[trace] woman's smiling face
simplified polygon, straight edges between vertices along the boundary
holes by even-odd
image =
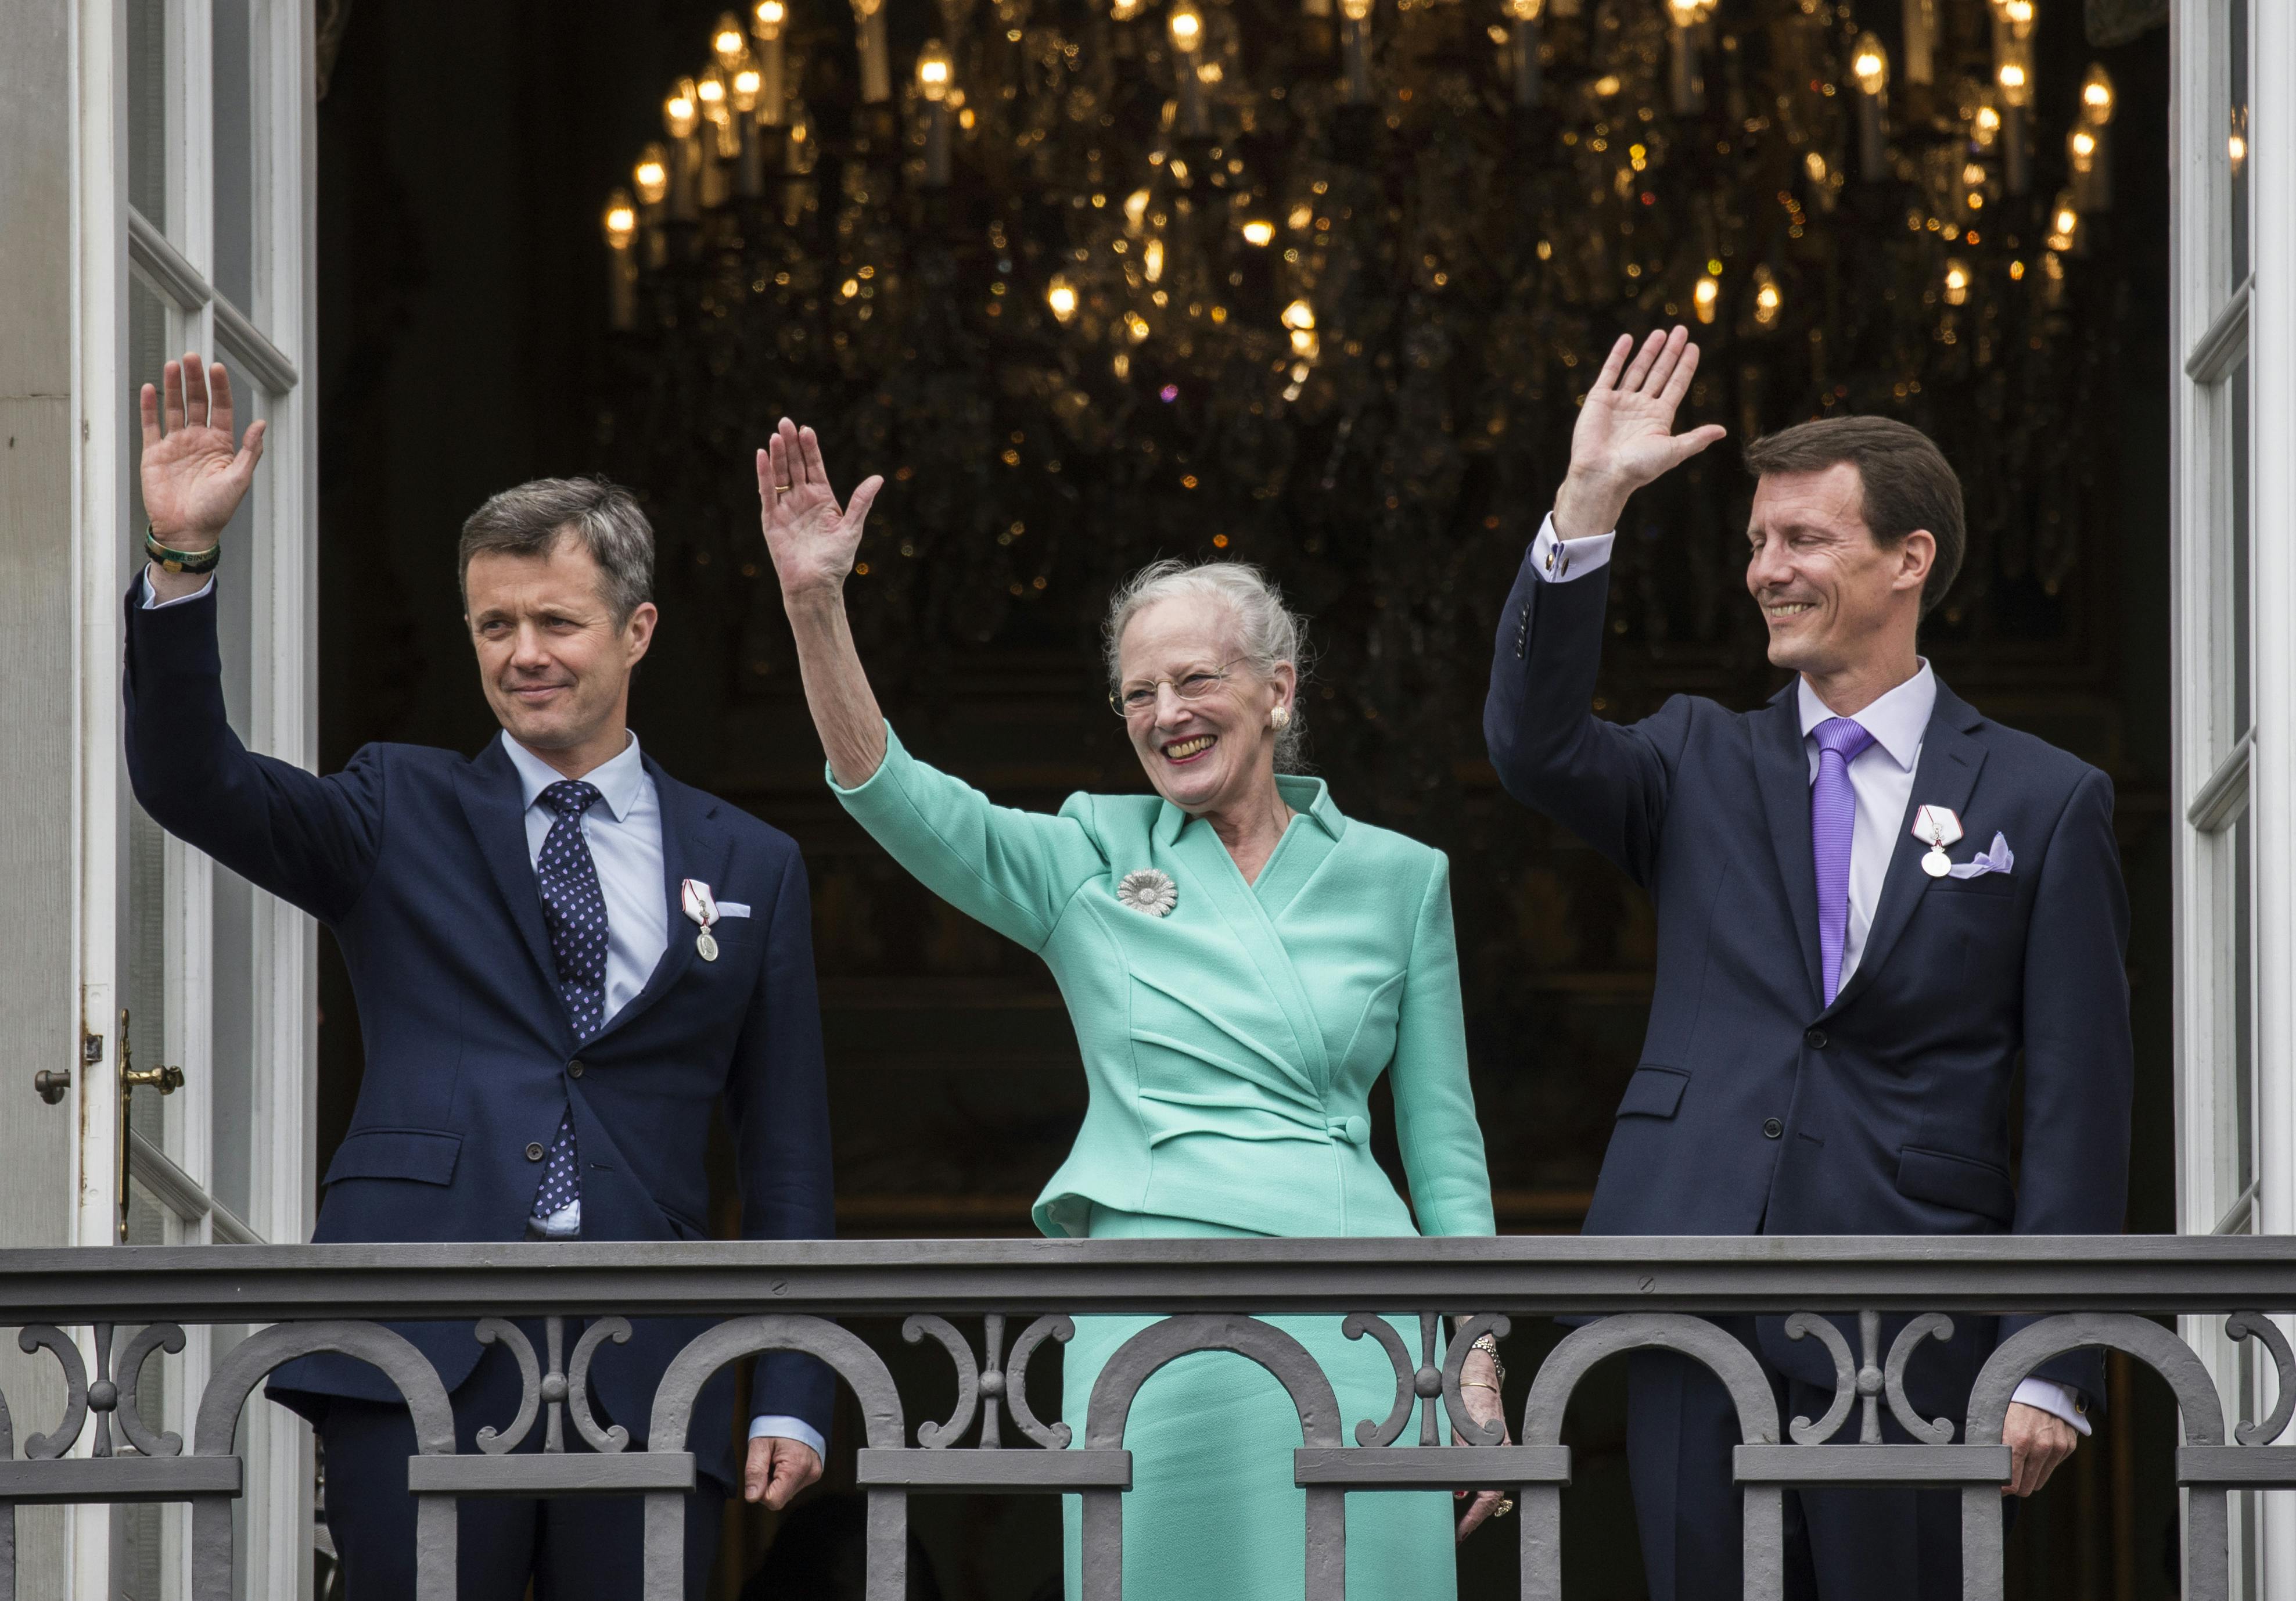
[[[1191,816],[1239,808],[1255,790],[1273,784],[1275,734],[1271,713],[1292,701],[1296,676],[1289,664],[1279,664],[1271,678],[1261,678],[1242,654],[1235,617],[1228,605],[1213,596],[1181,594],[1153,603],[1132,616],[1120,638],[1118,698],[1128,706],[1125,725],[1136,753],[1158,793]]]

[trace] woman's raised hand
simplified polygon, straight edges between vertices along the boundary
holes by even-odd
[[[1725,429],[1710,423],[1678,435],[1673,432],[1674,417],[1698,366],[1699,352],[1685,326],[1651,333],[1637,353],[1630,335],[1620,336],[1584,400],[1573,431],[1570,466],[1555,506],[1556,534],[1566,539],[1602,534],[1614,528],[1631,494],[1725,437]]]
[[[884,480],[873,475],[857,487],[849,502],[841,511],[830,485],[816,433],[784,418],[757,458],[762,529],[786,601],[836,595],[853,568],[866,515]]]

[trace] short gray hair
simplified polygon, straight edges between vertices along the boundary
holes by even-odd
[[[609,606],[619,630],[637,607],[652,599],[654,551],[653,532],[636,497],[627,489],[595,477],[536,480],[497,493],[484,503],[463,524],[458,548],[458,582],[467,608],[467,571],[473,558],[482,554],[546,557],[564,537],[580,539],[600,570],[600,595]]]
[[[1272,678],[1278,665],[1290,664],[1301,686],[1308,676],[1305,643],[1307,621],[1286,607],[1280,590],[1255,564],[1225,561],[1194,563],[1166,558],[1141,570],[1112,594],[1104,622],[1105,664],[1111,693],[1119,686],[1121,639],[1128,625],[1140,612],[1159,602],[1177,597],[1210,597],[1226,606],[1236,620],[1243,659],[1262,680]],[[1305,731],[1301,696],[1295,693],[1290,722],[1275,735],[1275,761],[1279,771],[1299,771]]]

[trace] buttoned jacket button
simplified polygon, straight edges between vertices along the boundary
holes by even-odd
[[[1762,1130],[1767,1138],[1776,1139],[1782,1137],[1784,1127],[1781,1121],[1774,1117],[1765,1121]]]
[[[1823,1029],[1813,1027],[1806,1031],[1805,1043],[1809,1048],[1821,1051],[1826,1049],[1830,1044],[1829,1037]]]
[[[530,1142],[526,1146],[524,1152],[527,1161],[539,1162],[545,1155],[545,1147],[539,1142]]]
[[[567,1071],[570,1076],[576,1079],[583,1077],[586,1071],[586,1066],[582,1059],[577,1058],[570,1062]]]
[[[1358,1146],[1367,1145],[1370,1136],[1370,1125],[1367,1119],[1360,1115],[1353,1115],[1342,1120],[1332,1120],[1328,1125],[1328,1132],[1335,1139]]]

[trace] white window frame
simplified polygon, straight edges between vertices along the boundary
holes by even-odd
[[[2285,89],[2296,64],[2296,7],[2274,0],[2177,0],[2171,17],[2172,609],[2175,669],[2173,763],[2178,1219],[2182,1233],[2296,1233],[2296,548],[2288,538],[2296,497],[2296,96]],[[2281,1491],[2234,1498],[2234,1595],[2296,1599],[2296,1498]],[[2236,673],[2232,604],[2234,386],[2247,401],[2248,727],[2231,726]],[[2234,286],[2229,148],[2230,26],[2237,5],[2247,13],[2247,271]],[[2213,1373],[2228,1408],[2255,1417],[2273,1381],[2222,1335],[2221,1319],[2185,1318],[2182,1330]],[[2248,830],[2244,987],[2234,838],[2243,821]],[[2245,1131],[2237,1114],[2238,1074],[2248,1073],[2251,1116]],[[2245,1065],[2237,1051],[2243,992],[2250,1047]]]
[[[310,7],[295,0],[250,0],[254,306],[236,308],[213,291],[212,11],[208,0],[168,0],[168,224],[163,230],[130,206],[127,36],[126,0],[72,0],[74,390],[80,422],[73,466],[79,765],[72,776],[80,885],[76,906],[83,1031],[106,1040],[105,1058],[76,1086],[81,1135],[74,1155],[75,1243],[99,1248],[117,1242],[117,1016],[127,986],[120,920],[128,796],[121,743],[122,597],[136,566],[127,530],[135,439],[127,421],[131,384],[160,374],[130,372],[129,288],[139,280],[169,307],[168,347],[224,358],[242,394],[242,418],[261,407],[271,421],[249,549],[227,553],[224,580],[248,584],[252,644],[245,724],[252,747],[308,768],[316,757],[316,418],[310,374],[316,341],[315,79]],[[165,1033],[187,1083],[168,1104],[164,1150],[134,1138],[137,1187],[169,1217],[168,1238],[188,1244],[306,1239],[311,1212],[316,1040],[316,934],[308,918],[258,891],[253,894],[252,1088],[258,1119],[244,1218],[209,1193],[213,979],[198,957],[208,943],[214,867],[200,852],[169,841],[166,860],[169,979]],[[240,1425],[251,1474],[245,1490],[244,1593],[252,1601],[289,1601],[309,1595],[312,1459],[307,1428],[258,1400]],[[68,1514],[69,1595],[79,1601],[111,1596],[120,1527],[115,1508],[75,1507]],[[210,1331],[197,1328],[171,1366],[166,1426],[182,1433],[213,1351]],[[178,1531],[164,1541],[165,1595],[186,1594],[188,1551]],[[153,1018],[135,1031],[155,1041],[163,1031]]]

